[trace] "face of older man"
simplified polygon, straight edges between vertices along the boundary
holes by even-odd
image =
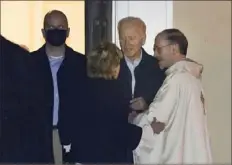
[[[135,59],[139,57],[141,52],[141,49],[145,41],[145,35],[143,31],[140,26],[136,26],[135,24],[125,23],[127,24],[122,25],[120,31],[119,29],[119,34],[120,46],[124,55],[131,59]]]

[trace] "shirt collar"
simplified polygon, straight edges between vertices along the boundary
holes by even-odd
[[[132,64],[136,66],[138,66],[140,63],[142,59],[142,51],[141,49],[141,53],[138,59],[136,59],[133,61],[131,61],[128,57],[124,55],[125,60],[127,64]]]
[[[179,61],[174,64],[169,68],[165,72],[167,76],[173,73],[182,72],[187,72],[191,74],[192,75],[197,78],[201,78],[201,76],[203,69],[203,65],[198,63],[194,61],[191,61],[184,59],[180,61]]]
[[[65,57],[63,56],[48,56],[49,59],[54,60],[63,59]]]

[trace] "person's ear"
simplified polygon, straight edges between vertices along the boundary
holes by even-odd
[[[45,37],[46,39],[46,33],[45,29],[41,29],[41,31],[44,39]]]
[[[70,28],[68,28],[67,31],[66,37],[68,38],[70,33]]]
[[[172,52],[175,54],[179,53],[179,48],[178,44],[173,44],[172,46],[171,44]]]
[[[142,43],[141,44],[143,47],[146,41],[146,34],[142,37],[142,41],[141,39]]]

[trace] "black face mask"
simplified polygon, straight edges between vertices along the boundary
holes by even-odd
[[[64,44],[66,40],[67,36],[67,30],[59,29],[52,29],[50,30],[46,30],[46,42],[47,42],[53,46],[60,46]]]

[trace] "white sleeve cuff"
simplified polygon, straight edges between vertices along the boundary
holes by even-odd
[[[144,125],[142,129],[143,129],[142,136],[140,142],[138,146],[134,151],[136,154],[136,155],[140,155],[142,152],[145,153],[149,154],[152,150],[154,146],[154,135],[153,130],[150,125],[151,124],[148,124]]]
[[[71,144],[67,145],[64,145],[63,148],[64,148],[66,153],[69,152],[70,152],[71,148]]]

